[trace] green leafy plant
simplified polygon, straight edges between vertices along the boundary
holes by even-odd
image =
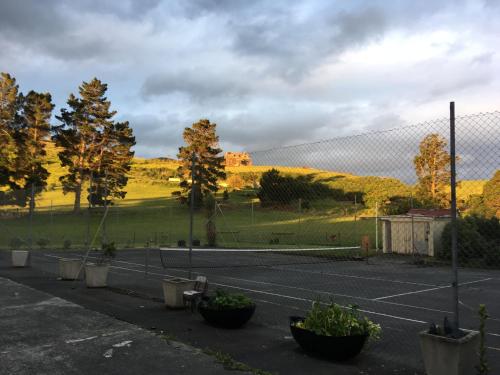
[[[44,249],[50,244],[50,240],[45,238],[41,238],[37,240],[36,243],[39,247],[39,248],[43,250]]]
[[[25,245],[25,241],[18,237],[15,237],[10,240],[10,247],[13,249],[20,249]]]
[[[116,256],[116,248],[114,242],[109,242],[111,243],[103,243],[101,247],[101,253],[99,258],[98,261],[99,264],[102,264],[110,262],[110,260]]]
[[[351,305],[346,307],[333,303],[326,305],[322,304],[321,301],[315,301],[311,309],[304,320],[295,323],[296,327],[311,331],[318,335],[339,337],[343,336],[362,335],[368,335],[370,339],[375,340],[379,338],[381,333],[381,329],[380,325],[373,322],[366,317],[360,315],[357,306]]]
[[[64,250],[68,250],[70,249],[72,245],[72,241],[68,239],[64,240],[63,244],[63,248]]]
[[[217,289],[214,296],[208,300],[207,307],[217,310],[231,309],[235,309],[247,307],[251,306],[255,303],[250,298],[243,294],[239,293],[231,294],[219,289]]]

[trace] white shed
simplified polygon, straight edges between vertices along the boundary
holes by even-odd
[[[411,209],[407,214],[388,216],[380,218],[382,225],[383,253],[416,254],[434,256],[441,248],[441,237],[444,227],[451,219],[451,212],[447,209]]]

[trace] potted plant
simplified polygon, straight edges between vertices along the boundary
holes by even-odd
[[[426,330],[419,333],[420,345],[427,375],[462,375],[475,374],[475,367],[477,360],[477,354],[479,349],[480,337],[478,332],[466,332],[462,330],[453,330],[448,322],[446,317],[442,326],[433,324]]]
[[[290,317],[290,327],[292,335],[299,345],[307,352],[335,360],[346,360],[355,356],[360,353],[364,346],[367,339],[378,339],[381,333],[381,329],[380,325],[374,323],[366,317],[360,315],[356,306],[351,305],[346,307],[333,303],[324,306],[320,301],[315,301],[311,309],[305,317],[294,316]]]
[[[26,243],[22,239],[15,237],[10,241],[10,245],[12,249],[11,253],[12,259],[12,265],[15,267],[25,267],[29,265],[30,261],[30,252],[27,250],[21,250],[22,246]]]
[[[115,246],[113,242],[109,243],[104,243],[101,249],[101,253],[96,263],[87,263],[85,266],[85,278],[87,287],[107,287],[107,278],[109,270],[109,264],[112,258],[114,258],[116,254],[116,250]]]
[[[82,260],[78,259],[60,258],[59,261],[59,277],[63,280],[75,280],[80,279],[82,274],[83,268],[83,264]]]
[[[239,328],[249,321],[255,312],[256,306],[254,302],[248,297],[242,294],[230,294],[222,290],[216,290],[215,295],[202,300],[198,306],[198,310],[200,313],[208,323],[214,326],[224,328]]]
[[[164,301],[166,306],[170,308],[184,308],[184,304],[183,293],[189,290],[193,290],[195,285],[195,280],[186,279],[186,278],[175,277],[173,278],[164,279],[162,285],[163,285]]]

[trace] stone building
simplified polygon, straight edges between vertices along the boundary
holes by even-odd
[[[252,160],[248,152],[227,152],[224,154],[225,162],[225,166],[229,167],[248,166],[252,165]]]

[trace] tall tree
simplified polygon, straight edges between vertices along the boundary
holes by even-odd
[[[18,86],[15,79],[7,73],[0,73],[0,165],[0,186],[8,186],[12,188],[18,187],[15,182],[17,179],[15,168],[14,166],[17,152],[16,141],[16,132],[19,125],[19,121],[20,101],[18,91]]]
[[[216,134],[216,124],[211,122],[207,119],[201,119],[189,128],[184,128],[183,137],[186,145],[179,148],[178,158],[180,159],[181,165],[178,169],[178,173],[181,179],[180,185],[184,193],[192,194],[192,189],[195,193],[195,204],[197,208],[201,207],[203,201],[203,197],[210,193],[218,191],[218,187],[217,183],[219,179],[225,179],[226,175],[224,171],[224,157],[220,155],[222,151],[219,147],[219,138]],[[188,181],[191,179],[193,154],[195,156],[195,167],[194,180],[192,184]]]
[[[483,202],[485,210],[486,217],[495,217],[500,218],[500,170],[497,170],[492,178],[484,185],[483,190]]]
[[[131,169],[131,165],[134,153],[131,149],[135,144],[135,138],[128,121],[124,122],[117,122],[106,128],[102,135],[103,141],[93,171],[94,186],[91,189],[89,200],[95,205],[103,205],[115,198],[123,199],[127,192],[123,190],[128,181],[128,173]]]
[[[128,122],[116,123],[113,119],[117,111],[110,111],[111,103],[105,96],[107,85],[95,78],[89,82],[83,82],[79,89],[80,98],[76,98],[72,93],[67,102],[69,109],[62,109],[60,116],[55,116],[62,124],[55,128],[54,140],[62,149],[59,155],[62,165],[67,167],[68,173],[60,178],[65,193],[73,192],[75,196],[74,205],[74,212],[79,212],[81,205],[81,195],[84,184],[92,178],[95,184],[90,193],[91,202],[99,203],[104,194],[116,197],[124,197],[126,193],[123,189],[127,182],[126,173],[129,169],[133,153],[130,148],[136,143]],[[103,190],[105,180],[106,190]]]
[[[51,129],[50,120],[54,106],[49,93],[38,93],[34,91],[30,91],[25,97],[21,95],[22,107],[22,124],[19,130],[19,136],[16,138],[18,142],[18,154],[16,166],[18,173],[22,173],[23,183],[23,188],[27,191],[31,191],[29,202],[30,214],[35,210],[35,195],[41,192],[45,186],[49,173],[44,166],[46,154],[45,147],[46,143],[50,138],[50,133]]]
[[[449,206],[448,188],[450,183],[450,166],[451,158],[446,148],[448,143],[440,134],[434,133],[426,136],[421,142],[419,146],[419,153],[414,159],[415,170],[418,178],[418,197],[425,202],[442,207]]]

